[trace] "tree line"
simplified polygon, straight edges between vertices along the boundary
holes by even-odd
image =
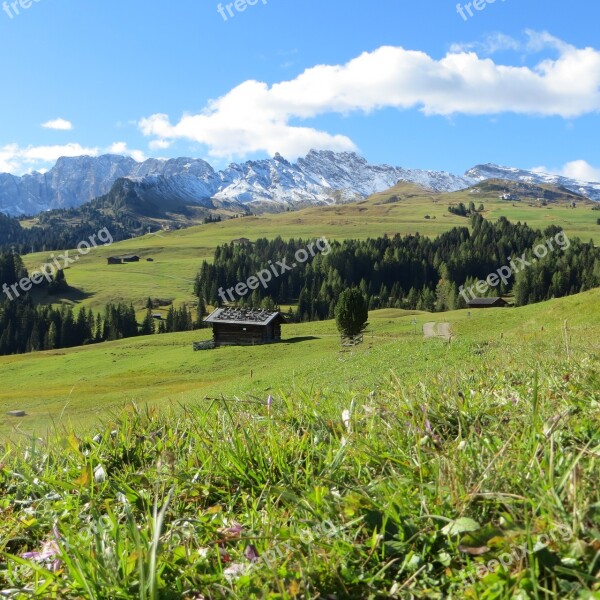
[[[40,214],[37,218],[38,224],[29,228],[23,227],[18,219],[12,218],[0,213],[0,251],[13,251],[21,255],[34,252],[55,251],[67,248],[75,248],[81,241],[89,238],[105,227],[109,229],[114,241],[129,239],[132,228],[140,224],[134,220],[118,222],[113,218],[107,216],[97,209],[86,206],[80,210],[80,214],[76,215],[74,209],[62,209]]]
[[[433,239],[418,235],[392,236],[332,243],[328,255],[320,254],[269,282],[268,287],[260,287],[239,300],[239,304],[271,308],[286,304],[298,304],[294,316],[301,321],[334,318],[337,300],[344,289],[358,287],[366,299],[370,310],[381,308],[396,308],[441,311],[463,308],[467,305],[460,292],[460,286],[468,287],[506,265],[511,257],[531,256],[533,247],[562,231],[553,225],[542,232],[522,223],[512,223],[502,217],[496,222],[488,221],[476,212],[471,217],[472,230],[466,227],[457,227]],[[575,238],[565,250],[557,249],[525,271],[487,292],[487,296],[504,296],[514,293],[515,303],[521,305],[577,293],[600,285],[600,252],[591,241],[587,243]],[[195,292],[201,301],[218,306],[223,303],[218,293],[220,288],[228,289],[264,268],[270,262],[285,259],[288,265],[293,264],[296,251],[307,246],[308,240],[294,239],[286,241],[279,237],[272,240],[259,239],[252,245],[225,244],[216,248],[213,262],[203,261],[195,282]]]
[[[156,327],[154,318],[146,316],[141,326],[137,323],[134,307],[128,303],[108,304],[102,313],[96,313],[83,307],[78,310],[76,315],[70,306],[35,306],[31,298],[27,298],[0,303],[0,355],[20,354],[37,351],[67,348],[157,333],[167,333],[192,330],[197,326],[197,321],[193,320],[191,311],[184,306],[177,309],[171,306],[165,320]]]
[[[152,312],[152,301],[148,298],[146,315],[141,325],[137,322],[135,309],[132,304],[119,303],[106,305],[102,312],[96,313],[83,307],[76,312],[68,305],[53,306],[35,305],[29,292],[9,301],[5,295],[0,296],[0,355],[20,354],[35,351],[60,349],[156,333],[168,333],[191,330],[202,325],[200,312],[194,318],[192,311],[184,305],[178,308],[170,306],[165,319],[161,319],[157,324]],[[0,254],[0,285],[12,285],[28,275],[20,256],[13,253]],[[49,295],[67,286],[63,271],[58,271],[53,281],[45,284]]]

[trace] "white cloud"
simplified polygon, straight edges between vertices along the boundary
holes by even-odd
[[[59,119],[51,120],[41,125],[44,128],[65,131],[69,131],[73,129],[73,124],[69,121],[61,118],[57,118]]]
[[[146,160],[145,154],[140,150],[133,149],[129,149],[126,142],[115,142],[105,150],[108,154],[117,154],[131,157],[138,162],[142,162]]]
[[[155,139],[157,140],[152,140],[149,144],[149,146],[151,150],[155,150],[168,149],[172,144],[172,142],[167,140],[159,139]]]
[[[567,177],[586,182],[600,182],[600,168],[596,168],[591,165],[585,160],[575,160],[564,165],[561,174]]]
[[[404,110],[417,108],[427,115],[493,115],[508,113],[572,118],[600,110],[600,51],[590,48],[577,49],[545,33],[528,32],[528,46],[533,50],[545,47],[558,55],[555,59],[544,58],[533,67],[497,64],[490,58],[480,58],[476,52],[455,49],[438,61],[423,52],[388,46],[363,54],[343,65],[319,65],[308,69],[294,79],[272,85],[252,80],[245,81],[221,97],[212,101],[198,114],[185,114],[174,125],[167,114],[155,114],[140,120],[139,127],[143,134],[155,138],[152,143],[185,139],[207,145],[212,157],[241,157],[256,152],[281,153],[292,159],[311,149],[351,150],[356,147],[350,138],[298,124],[299,120],[312,118],[329,113],[344,115],[357,112],[367,113],[388,107]],[[510,45],[509,40],[499,38],[497,44]]]
[[[511,51],[520,52],[526,54],[533,54],[538,53],[546,49],[553,49],[563,53],[573,48],[568,44],[546,32],[539,32],[532,30],[525,30],[525,40],[519,40],[508,35],[498,32],[491,33],[484,36],[481,41],[470,42],[466,43],[455,43],[450,46],[450,53],[456,53],[473,51],[487,55],[491,55],[501,51]]]
[[[524,32],[528,38],[525,47],[528,52],[539,52],[547,48],[553,48],[562,53],[565,53],[574,49],[574,47],[547,32],[539,32],[529,29]]]
[[[450,46],[450,53],[456,53],[473,51],[488,55],[494,54],[500,51],[518,51],[523,49],[523,45],[520,41],[505,34],[497,32],[488,35],[484,37],[483,41],[478,42],[460,43],[455,43]]]
[[[96,156],[100,153],[98,148],[87,148],[75,143],[70,143],[65,145],[41,146],[29,146],[22,148],[17,144],[10,144],[0,147],[0,172],[6,172],[16,174],[20,174],[42,166],[54,163],[59,157],[72,157],[84,155]]]
[[[96,147],[85,147],[77,143],[71,143],[64,145],[42,146],[33,146],[21,147],[17,144],[10,144],[0,147],[0,173],[21,174],[34,171],[45,172],[61,157],[98,156],[102,153],[117,154],[130,156],[135,160],[142,163],[146,158],[142,151],[128,148],[126,142],[116,142],[104,149]]]
[[[586,161],[582,159],[566,163],[563,167],[554,169],[541,166],[530,169],[534,172],[541,174],[546,174],[557,175],[570,178],[579,181],[589,183],[600,183],[600,168],[594,167]]]

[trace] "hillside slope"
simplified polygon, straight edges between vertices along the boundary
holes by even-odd
[[[522,201],[516,202],[500,200],[496,191],[473,193],[468,190],[447,194],[437,194],[412,184],[402,183],[357,203],[322,207],[313,207],[298,211],[238,218],[177,231],[159,232],[126,240],[112,246],[98,248],[67,269],[67,281],[79,292],[62,297],[63,301],[82,301],[85,306],[100,310],[107,302],[124,300],[142,308],[148,296],[172,299],[177,302],[193,302],[193,282],[203,259],[211,260],[216,246],[244,236],[252,240],[263,237],[304,238],[325,237],[332,240],[357,239],[399,234],[417,234],[435,236],[457,226],[468,226],[468,219],[448,213],[448,206],[462,202],[467,205],[472,201],[484,205],[483,216],[491,221],[503,216],[514,222],[520,221],[542,230],[551,225],[563,227],[568,235],[600,243],[600,226],[595,224],[600,212],[592,210],[593,203],[578,201],[573,209],[569,197],[543,205],[537,202]],[[105,259],[114,254],[139,254],[143,261],[134,265],[108,266]],[[24,255],[25,266],[31,271],[49,260],[50,252]]]
[[[600,376],[600,289],[588,293],[521,309],[491,309],[472,314],[412,315],[391,309],[370,315],[371,327],[362,346],[341,353],[332,322],[285,327],[283,344],[192,353],[190,335],[167,335],[57,353],[0,359],[3,380],[0,408],[25,407],[31,415],[8,431],[12,442],[0,444],[0,593],[25,600],[34,588],[49,597],[138,599],[146,590],[157,590],[155,597],[196,598],[199,589],[206,598],[377,598],[527,598],[536,589],[538,598],[577,600],[598,596],[598,548]],[[450,321],[453,339],[423,339],[412,326],[415,315],[419,325],[441,317]]]
[[[573,348],[582,340],[596,340],[596,350],[600,350],[600,290],[517,309],[499,309],[469,313],[465,311],[431,314],[388,309],[371,313],[367,342],[352,354],[340,354],[339,340],[333,320],[284,326],[284,343],[256,348],[225,348],[213,351],[192,352],[192,342],[211,337],[210,330],[136,338],[72,349],[0,358],[0,367],[5,383],[0,391],[0,412],[23,409],[29,413],[27,419],[0,424],[0,433],[5,433],[15,426],[24,431],[30,428],[53,428],[69,422],[89,424],[107,416],[107,411],[132,401],[156,404],[186,403],[208,395],[251,395],[261,397],[275,390],[314,385],[346,390],[376,387],[388,378],[390,368],[400,373],[404,381],[420,381],[441,369],[450,371],[476,359],[472,353],[474,347],[491,343],[492,352],[485,359],[511,356],[510,362],[519,361],[515,352],[542,352],[553,344],[564,347],[562,327],[568,319]],[[457,339],[450,346],[430,345],[421,335],[422,326],[427,321],[450,322]],[[44,381],[42,386],[29,386],[29,381]],[[416,336],[412,322],[415,317],[418,323]],[[531,342],[532,346],[523,345],[524,340]]]

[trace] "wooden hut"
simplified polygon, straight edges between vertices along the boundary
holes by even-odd
[[[284,316],[279,312],[273,312],[261,309],[255,309],[227,307],[217,309],[203,321],[211,324],[213,329],[213,338],[215,346],[253,346],[281,341],[281,325],[286,322]]]
[[[477,298],[470,300],[467,304],[468,308],[481,309],[501,307],[505,307],[509,304],[500,297],[493,297],[491,298]]]

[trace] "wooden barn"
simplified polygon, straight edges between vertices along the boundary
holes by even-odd
[[[140,257],[136,255],[121,256],[123,257],[116,256],[112,256],[107,259],[109,265],[128,263],[138,262],[140,261]]]
[[[252,309],[227,307],[217,309],[203,321],[211,324],[213,329],[213,338],[215,346],[253,346],[281,341],[281,325],[286,322],[284,316],[279,312],[273,312],[261,309]]]
[[[476,298],[472,300],[467,303],[468,308],[481,309],[489,308],[504,307],[508,306],[508,303],[499,297],[492,297],[490,298]]]

